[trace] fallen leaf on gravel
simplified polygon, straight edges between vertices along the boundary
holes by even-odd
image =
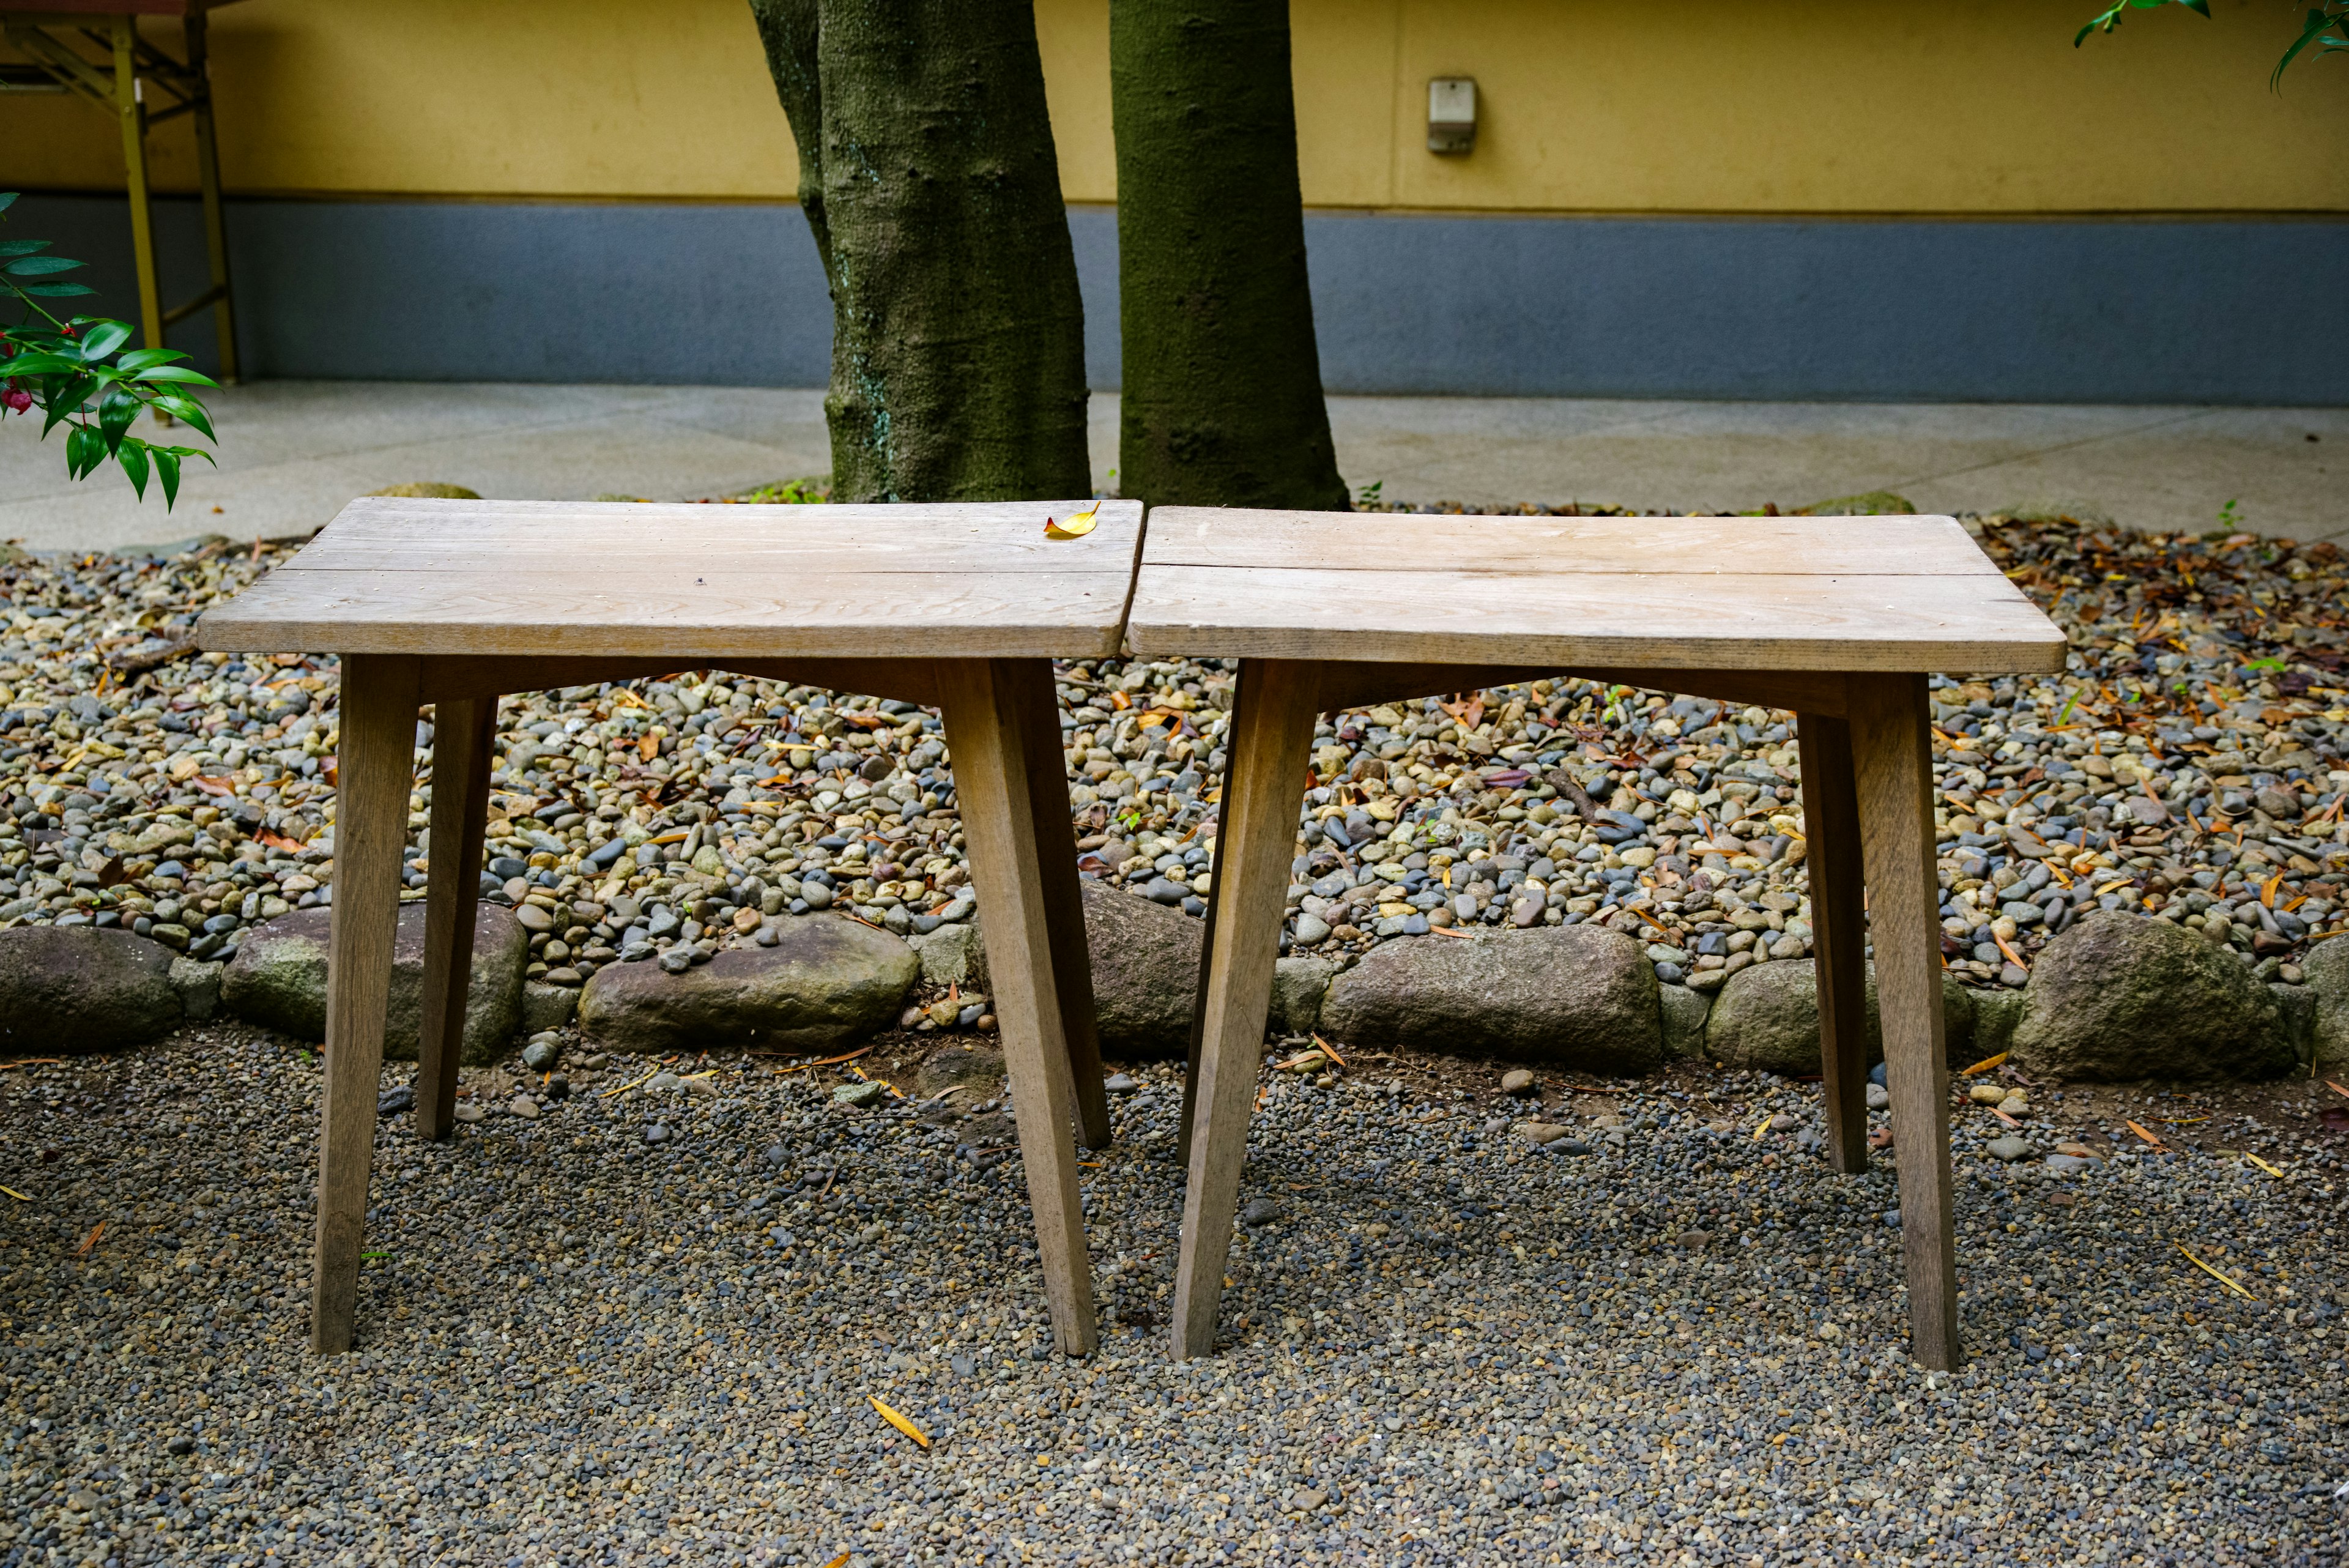
[[[2326,1079],[2326,1084],[2330,1087],[2345,1097],[2349,1097],[2349,1087],[2345,1087],[2336,1081]]]
[[[28,1202],[32,1200],[26,1196],[5,1186],[0,1186],[0,1193],[5,1193],[9,1197],[22,1202]]]
[[[234,794],[233,784],[226,779],[210,776],[199,775],[191,781],[197,788],[208,794],[222,796]]]
[[[1991,1057],[1962,1069],[1962,1075],[1974,1075],[1996,1069],[2007,1061],[2009,1053],[2002,1052]]]
[[[1341,1067],[1347,1065],[1345,1059],[1317,1033],[1310,1035],[1314,1044]]]
[[[2258,1299],[2231,1278],[2195,1255],[2182,1243],[2177,1243],[2178,1250],[2199,1269],[2220,1281],[2237,1294],[2247,1300]]]
[[[2143,1141],[2157,1150],[2167,1150],[2167,1147],[2158,1137],[2133,1120],[2125,1120],[2125,1126]]]
[[[637,749],[640,759],[647,764],[657,757],[659,747],[659,737],[647,733],[637,742]]]
[[[913,1422],[876,1397],[868,1396],[869,1401],[879,1415],[891,1426],[926,1449],[933,1446],[930,1438]]]
[[[100,1220],[76,1251],[77,1257],[88,1254],[98,1241],[105,1228],[106,1220]]]
[[[1773,1116],[1765,1116],[1754,1130],[1753,1137],[1754,1141],[1759,1142],[1769,1130]]]

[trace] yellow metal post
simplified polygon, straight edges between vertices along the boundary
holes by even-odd
[[[135,16],[121,14],[111,18],[114,101],[122,133],[144,347],[163,348],[164,328],[145,147],[145,122],[135,56],[137,38]]]
[[[207,49],[205,12],[191,7],[185,21],[185,48],[193,93],[192,109],[211,280],[216,298],[213,306],[222,383],[233,385],[238,379],[238,362]]]

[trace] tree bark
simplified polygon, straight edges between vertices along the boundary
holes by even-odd
[[[1120,492],[1150,503],[1344,510],[1348,493],[1336,467],[1319,370],[1302,228],[1287,0],[1111,0],[1111,55],[1118,184],[1123,372]]]
[[[832,375],[826,407],[832,439],[833,498],[843,501],[954,501],[1078,497],[1091,494],[1081,304],[1030,0],[750,0],[778,91],[800,150],[802,200],[826,270],[835,315]]]

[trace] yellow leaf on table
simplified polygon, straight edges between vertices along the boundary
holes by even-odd
[[[1057,521],[1048,517],[1044,531],[1047,539],[1064,540],[1081,537],[1092,532],[1096,525],[1100,501],[1096,500],[1084,510],[1071,514],[1066,520]]]
[[[891,1426],[915,1441],[926,1450],[933,1445],[930,1438],[910,1420],[876,1397],[868,1396],[869,1401],[879,1415]]]

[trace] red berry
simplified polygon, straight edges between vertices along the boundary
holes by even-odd
[[[30,410],[34,400],[30,393],[20,390],[11,390],[0,395],[0,402],[14,412],[21,414]]]

